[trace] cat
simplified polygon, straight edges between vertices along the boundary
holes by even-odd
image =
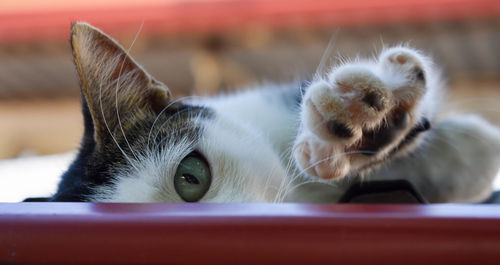
[[[84,133],[78,155],[64,174],[51,201],[138,202],[336,202],[353,180],[408,179],[429,202],[481,202],[492,193],[492,183],[500,164],[500,130],[477,116],[465,115],[442,119],[437,115],[445,94],[440,72],[430,58],[415,49],[405,46],[384,48],[376,59],[347,61],[317,76],[307,84],[276,84],[218,97],[173,99],[167,86],[153,78],[113,39],[91,25],[79,22],[72,25],[71,46],[81,86]]]

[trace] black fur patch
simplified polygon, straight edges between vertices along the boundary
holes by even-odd
[[[93,125],[88,108],[84,101],[83,110],[85,129],[79,152],[77,156],[63,176],[56,193],[50,200],[55,201],[67,201],[78,202],[87,201],[93,193],[94,188],[105,185],[112,185],[113,176],[117,173],[118,169],[124,169],[132,167],[118,146],[119,145],[127,156],[134,157],[134,153],[143,152],[147,149],[159,152],[158,145],[167,144],[165,140],[168,136],[168,144],[174,144],[178,140],[187,138],[195,142],[199,137],[201,129],[192,122],[195,117],[204,118],[211,118],[211,110],[204,108],[181,104],[174,104],[161,115],[156,122],[149,139],[148,138],[150,130],[157,116],[154,112],[141,115],[130,114],[122,119],[126,139],[118,128],[113,133],[117,143],[111,140],[98,147],[94,137]],[[131,148],[127,148],[129,143]]]

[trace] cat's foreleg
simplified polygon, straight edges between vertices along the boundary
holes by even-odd
[[[416,187],[429,202],[478,202],[483,201],[490,196],[492,189],[492,183],[500,167],[500,130],[479,117],[472,115],[463,115],[450,118],[436,124],[426,135],[423,143],[409,155],[395,159],[379,169],[372,172],[366,176],[368,180],[379,179],[407,179]]]

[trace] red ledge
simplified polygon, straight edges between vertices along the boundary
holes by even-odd
[[[421,206],[399,205],[322,205],[300,204],[104,204],[82,203],[19,203],[15,204],[0,204],[0,264],[215,264],[417,264],[490,264],[500,262],[500,207],[489,205],[439,205]]]
[[[487,18],[497,19],[500,14],[500,0],[377,0],[357,0],[341,1],[319,0],[314,1],[292,0],[219,0],[217,1],[167,1],[163,3],[132,6],[88,8],[68,8],[56,10],[41,10],[0,12],[0,42],[9,43],[62,40],[68,40],[70,23],[76,21],[87,21],[114,35],[122,33],[136,32],[144,21],[143,35],[153,35],[184,34],[239,31],[246,28],[266,26],[275,28],[334,27],[345,25],[366,25],[442,21]]]

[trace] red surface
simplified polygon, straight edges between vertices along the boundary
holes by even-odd
[[[0,204],[0,264],[30,263],[73,264],[287,264],[490,264],[500,263],[500,207],[484,205],[464,206],[454,205],[413,206],[393,205],[319,205],[297,204],[102,204],[68,203],[19,203],[15,204]]]
[[[145,25],[142,33],[147,35],[236,31],[244,28],[264,25],[274,27],[294,27],[314,26],[333,27],[341,25],[402,23],[424,21],[436,21],[477,18],[497,18],[500,14],[500,1],[496,0],[366,0],[333,1],[329,0],[304,1],[300,0],[246,0],[224,1],[211,1],[167,2],[159,4],[133,6],[86,9],[67,8],[59,10],[0,11],[0,43],[25,42],[51,40],[65,40],[69,38],[69,26],[72,21],[86,21],[115,34],[137,30],[143,21]]]

